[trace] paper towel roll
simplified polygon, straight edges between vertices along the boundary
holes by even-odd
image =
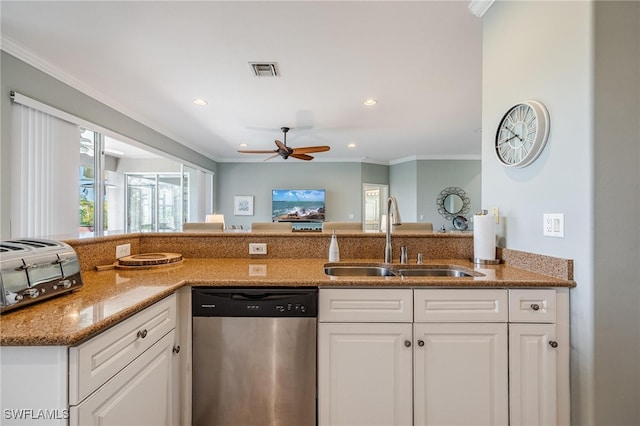
[[[495,219],[493,215],[474,215],[474,223],[473,227],[474,237],[474,260],[495,260],[496,251],[495,246],[496,235],[495,230]]]

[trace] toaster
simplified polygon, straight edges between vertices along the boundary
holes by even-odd
[[[0,242],[0,313],[45,300],[52,297],[71,292],[82,286],[82,281],[79,262],[77,254],[73,248],[64,242],[42,239],[14,239]]]

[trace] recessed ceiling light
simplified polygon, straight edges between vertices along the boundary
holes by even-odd
[[[209,103],[205,100],[200,98],[197,98],[193,100],[193,102],[194,104],[200,106],[204,106],[208,104]]]
[[[249,145],[245,143],[241,143],[240,146],[240,147],[244,148],[248,146]]]
[[[372,106],[376,104],[378,102],[374,99],[368,99],[363,102],[363,104],[366,106]]]
[[[356,144],[354,143],[349,143],[348,146],[350,148],[355,148],[356,146]]]

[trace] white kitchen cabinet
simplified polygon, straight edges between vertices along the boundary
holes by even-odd
[[[369,426],[412,425],[412,327],[410,323],[319,323],[318,347],[319,425]]]
[[[69,384],[70,426],[87,425],[171,425],[176,418],[174,401],[177,396],[177,385],[173,370],[176,366],[174,360],[174,346],[177,353],[176,328],[177,296],[173,294],[80,345],[69,348]]]
[[[414,294],[415,323],[414,329],[414,425],[508,425],[508,419],[508,291],[503,289],[415,289]]]
[[[183,386],[183,377],[188,365],[178,360],[185,357],[173,352],[177,345],[188,346],[188,336],[177,329],[176,295],[171,295],[81,344],[73,347],[59,346],[0,346],[2,397],[0,401],[4,425],[85,425],[98,423],[104,425],[168,425],[185,424],[180,419],[177,386]],[[138,336],[139,331],[145,331],[145,337]],[[186,318],[190,319],[190,312],[185,312]],[[179,367],[182,374],[175,371]]]
[[[173,424],[172,414],[174,393],[172,383],[172,365],[175,331],[173,329],[116,375],[78,405],[70,408],[70,426],[76,426],[104,425],[169,426]]]
[[[510,424],[514,426],[526,425],[536,426],[570,425],[569,404],[569,306],[567,289],[550,290],[545,289],[510,290],[509,360],[510,408]]]
[[[568,289],[433,289],[321,289],[319,306],[318,387],[319,425],[508,425],[569,425],[569,320]],[[413,317],[405,313],[410,304],[407,291],[413,296]],[[407,366],[406,358],[413,358],[412,365]],[[407,381],[414,385],[407,391]]]
[[[318,425],[369,426],[412,425],[412,291],[408,289],[321,289],[319,296],[318,356]]]
[[[417,344],[414,348],[414,424],[435,426],[450,425],[508,425],[508,387],[507,323],[415,323],[414,328],[414,340]]]

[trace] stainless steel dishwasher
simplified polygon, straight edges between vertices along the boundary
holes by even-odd
[[[202,288],[194,287],[192,291],[193,333],[193,375],[192,384],[193,398],[192,425],[197,426],[267,426],[271,425],[312,426],[316,424],[316,340],[317,318],[317,289],[281,288]]]

